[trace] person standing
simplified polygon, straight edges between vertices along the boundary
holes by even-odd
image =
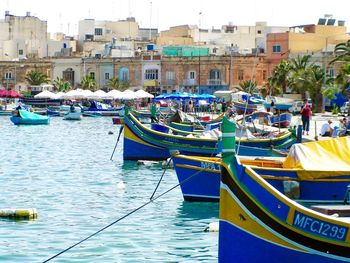
[[[304,104],[301,110],[302,122],[303,130],[302,134],[304,135],[304,134],[306,130],[306,135],[309,135],[310,120],[312,115],[312,113],[310,105],[308,103],[307,99],[304,99]]]

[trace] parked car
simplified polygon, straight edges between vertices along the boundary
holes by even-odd
[[[294,114],[300,114],[302,108],[304,104],[305,103],[301,100],[297,100],[299,101],[294,101],[292,107],[290,108],[289,109],[290,112]],[[312,108],[312,100],[310,99],[308,99],[308,105],[309,103],[311,110]]]
[[[348,112],[349,106],[349,102],[345,102],[340,108],[340,113],[347,114]]]

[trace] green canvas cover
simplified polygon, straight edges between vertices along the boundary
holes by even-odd
[[[48,117],[46,116],[44,116],[34,113],[24,110],[19,110],[19,115],[20,113],[21,118],[26,119],[48,119]]]

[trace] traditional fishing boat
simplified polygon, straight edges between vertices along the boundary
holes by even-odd
[[[16,110],[13,116],[10,117],[10,120],[16,125],[24,124],[29,125],[34,125],[49,124],[49,118],[46,116],[44,116],[34,113],[24,110]]]
[[[78,111],[73,111],[75,112],[69,111],[65,113],[64,114],[63,119],[66,120],[81,120],[82,118],[82,112]]]
[[[282,113],[273,115],[270,117],[271,125],[278,127],[285,128],[289,127],[290,124],[292,120],[292,114],[288,112],[286,112]]]
[[[349,215],[350,209],[349,205],[336,205],[328,206],[324,205],[307,206],[290,198],[279,191],[250,167],[243,164],[235,153],[235,142],[229,134],[233,133],[235,128],[233,123],[228,123],[224,119],[223,148],[220,194],[219,251],[219,262],[350,262],[350,256],[350,220]],[[318,155],[317,150],[305,152],[300,156],[290,160],[306,168],[305,173],[309,175],[310,180],[326,178],[331,174],[336,175],[339,171],[341,175],[345,170],[350,170],[350,164],[347,156],[334,154],[330,156]],[[324,143],[324,147],[335,147],[339,150],[349,149],[349,143],[343,144],[341,140],[334,144],[330,139]],[[311,163],[309,158],[301,159],[310,155],[317,155]],[[320,191],[322,189],[316,189],[312,192]],[[350,200],[347,195],[345,200]]]
[[[172,133],[167,133],[154,130],[142,124],[132,113],[128,113],[124,118],[124,137],[123,156],[124,160],[164,160],[170,157],[170,150],[177,150],[184,154],[197,155],[214,156],[221,152],[221,142],[218,138],[221,132],[214,130],[204,134],[187,133],[176,129],[170,129]],[[296,138],[295,134],[289,131],[285,131],[273,137],[254,139],[241,139],[240,152],[241,155],[264,156],[274,155],[270,148],[282,149],[289,147],[296,142]],[[215,133],[217,137],[210,136]]]
[[[317,170],[317,175],[322,173],[328,176],[320,178],[314,178],[314,174],[309,169],[305,162],[309,163],[314,162],[307,157],[303,165],[292,160],[301,159],[300,155],[311,152],[316,149],[318,155],[330,156],[330,152],[337,159],[337,148],[333,146],[328,150],[328,145],[346,145],[350,144],[350,138],[346,137],[332,139],[331,142],[322,141],[299,144],[294,144],[286,157],[268,158],[259,157],[249,158],[243,156],[239,158],[242,165],[248,166],[272,185],[280,192],[302,202],[320,202],[327,203],[343,202],[347,187],[350,183],[350,170],[324,171]],[[188,201],[219,201],[220,187],[221,157],[188,156],[177,154],[172,157],[175,169],[181,188],[184,199]],[[341,151],[344,156],[349,156],[350,152],[346,148]]]

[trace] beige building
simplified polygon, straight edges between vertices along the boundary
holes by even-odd
[[[113,21],[97,21],[93,19],[87,19],[79,21],[78,38],[79,43],[79,47],[83,52],[84,42],[100,42],[105,43],[112,42],[113,38],[120,40],[131,39],[136,39],[138,36],[139,25],[135,20],[135,18],[130,17],[125,20]]]

